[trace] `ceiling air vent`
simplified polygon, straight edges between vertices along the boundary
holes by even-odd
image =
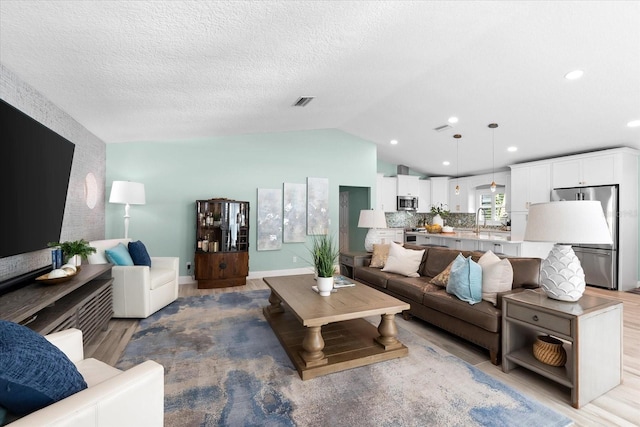
[[[298,107],[304,107],[312,101],[315,97],[311,96],[304,96],[297,99],[293,106]]]
[[[434,128],[435,131],[440,132],[450,129],[452,129],[452,126],[451,126],[447,124]]]

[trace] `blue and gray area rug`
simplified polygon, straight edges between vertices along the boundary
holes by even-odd
[[[409,348],[409,356],[306,381],[302,381],[263,316],[262,307],[268,304],[268,291],[261,290],[182,298],[141,322],[117,366],[124,370],[150,358],[165,366],[165,426],[172,426],[519,426],[566,426],[572,424],[571,420],[528,398],[463,361],[434,346],[402,327],[402,321],[397,322],[400,340]]]

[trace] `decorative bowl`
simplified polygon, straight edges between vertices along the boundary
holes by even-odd
[[[442,232],[442,226],[441,226],[437,224],[432,224],[434,225],[426,225],[426,229],[428,233],[433,234],[438,234]]]
[[[62,283],[71,280],[78,273],[71,274],[61,277],[49,278],[49,273],[39,276],[35,279],[38,283],[41,283],[46,285],[50,285]]]
[[[563,346],[563,342],[560,340],[550,336],[538,336],[533,345],[533,354],[536,359],[543,363],[551,366],[560,367],[564,366],[567,360],[567,355]]]

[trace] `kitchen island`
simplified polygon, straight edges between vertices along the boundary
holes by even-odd
[[[409,231],[405,232],[405,242],[419,245],[440,246],[458,250],[479,251],[484,252],[490,250],[495,253],[507,256],[530,257],[546,258],[553,245],[552,243],[538,242],[532,242],[521,240],[512,240],[509,232],[491,229],[481,229],[477,235],[473,230],[463,229],[454,229],[453,233],[442,233],[434,234],[423,231]]]

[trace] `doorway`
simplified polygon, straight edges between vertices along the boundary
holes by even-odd
[[[339,247],[341,252],[365,252],[364,243],[368,229],[358,228],[359,214],[361,210],[370,209],[371,203],[370,195],[371,191],[370,187],[339,186]]]

